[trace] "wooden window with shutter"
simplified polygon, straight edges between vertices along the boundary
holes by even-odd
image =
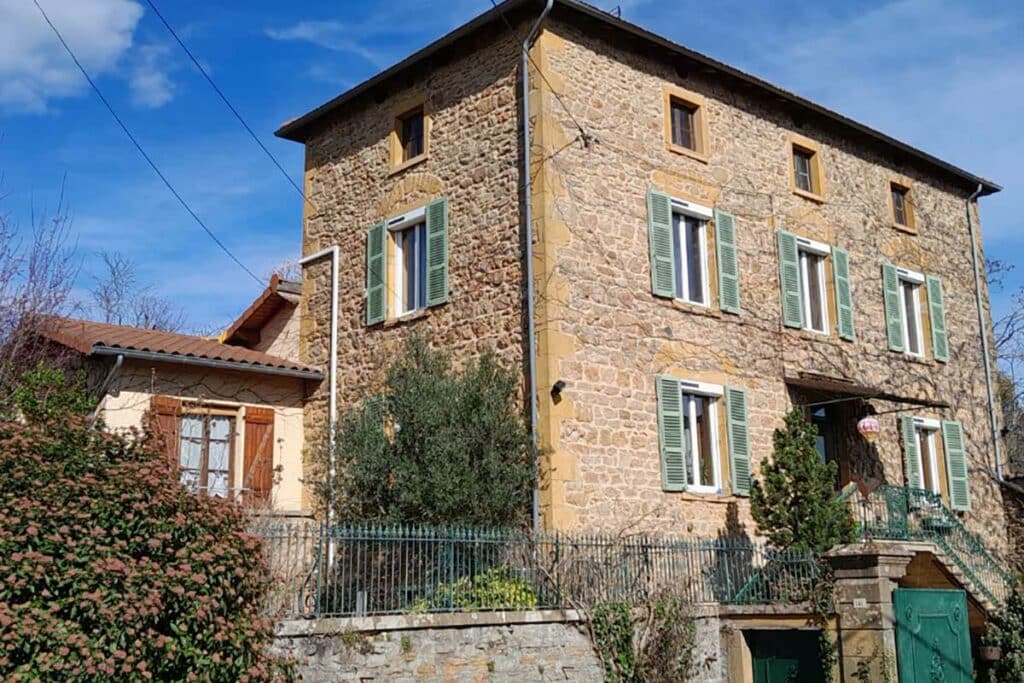
[[[244,456],[243,461],[243,484],[244,500],[247,505],[256,506],[271,503],[274,474],[274,465],[273,461],[275,441],[274,430],[274,410],[270,408],[247,407],[245,413]]]
[[[176,470],[178,463],[180,419],[182,410],[182,403],[180,399],[173,397],[157,395],[151,398],[150,412],[151,428],[156,438],[157,447],[164,453],[169,464]]]

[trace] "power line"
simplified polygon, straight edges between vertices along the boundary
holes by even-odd
[[[147,3],[191,61],[249,135],[277,168],[299,195],[306,199],[303,191],[294,181],[274,155],[264,144],[206,70],[162,14],[153,0],[146,0]]]
[[[262,286],[264,282],[258,277],[236,256],[230,250],[203,221],[174,187],[138,141],[90,76],[61,34],[37,0],[32,0],[44,19],[86,80],[114,119],[144,159],[176,199],[195,221],[217,245],[224,252],[246,273]]]

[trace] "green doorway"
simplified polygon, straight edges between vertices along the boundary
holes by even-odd
[[[896,638],[899,679],[902,683],[941,681],[945,683],[968,683],[973,680],[973,672],[966,595],[963,590],[913,589],[896,589],[893,596],[894,609],[896,620]]]
[[[751,653],[754,683],[822,683],[825,679],[819,657],[819,632],[812,630],[758,630],[745,632]]]

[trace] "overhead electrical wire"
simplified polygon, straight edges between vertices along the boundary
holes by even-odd
[[[194,220],[224,253],[262,287],[265,283],[236,256],[217,236],[213,231],[197,214],[164,174],[121,118],[87,71],[38,1],[32,0],[45,21],[107,110],[140,154],[175,198]]]

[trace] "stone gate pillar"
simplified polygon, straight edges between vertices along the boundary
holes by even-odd
[[[893,590],[898,587],[897,581],[906,575],[907,567],[916,552],[898,543],[866,543],[840,546],[828,553],[827,558],[834,571],[836,584],[837,636],[840,659],[840,680],[844,683],[859,683],[858,671],[866,668],[869,675],[868,680],[886,683],[897,681],[896,658],[895,617],[893,606]]]

